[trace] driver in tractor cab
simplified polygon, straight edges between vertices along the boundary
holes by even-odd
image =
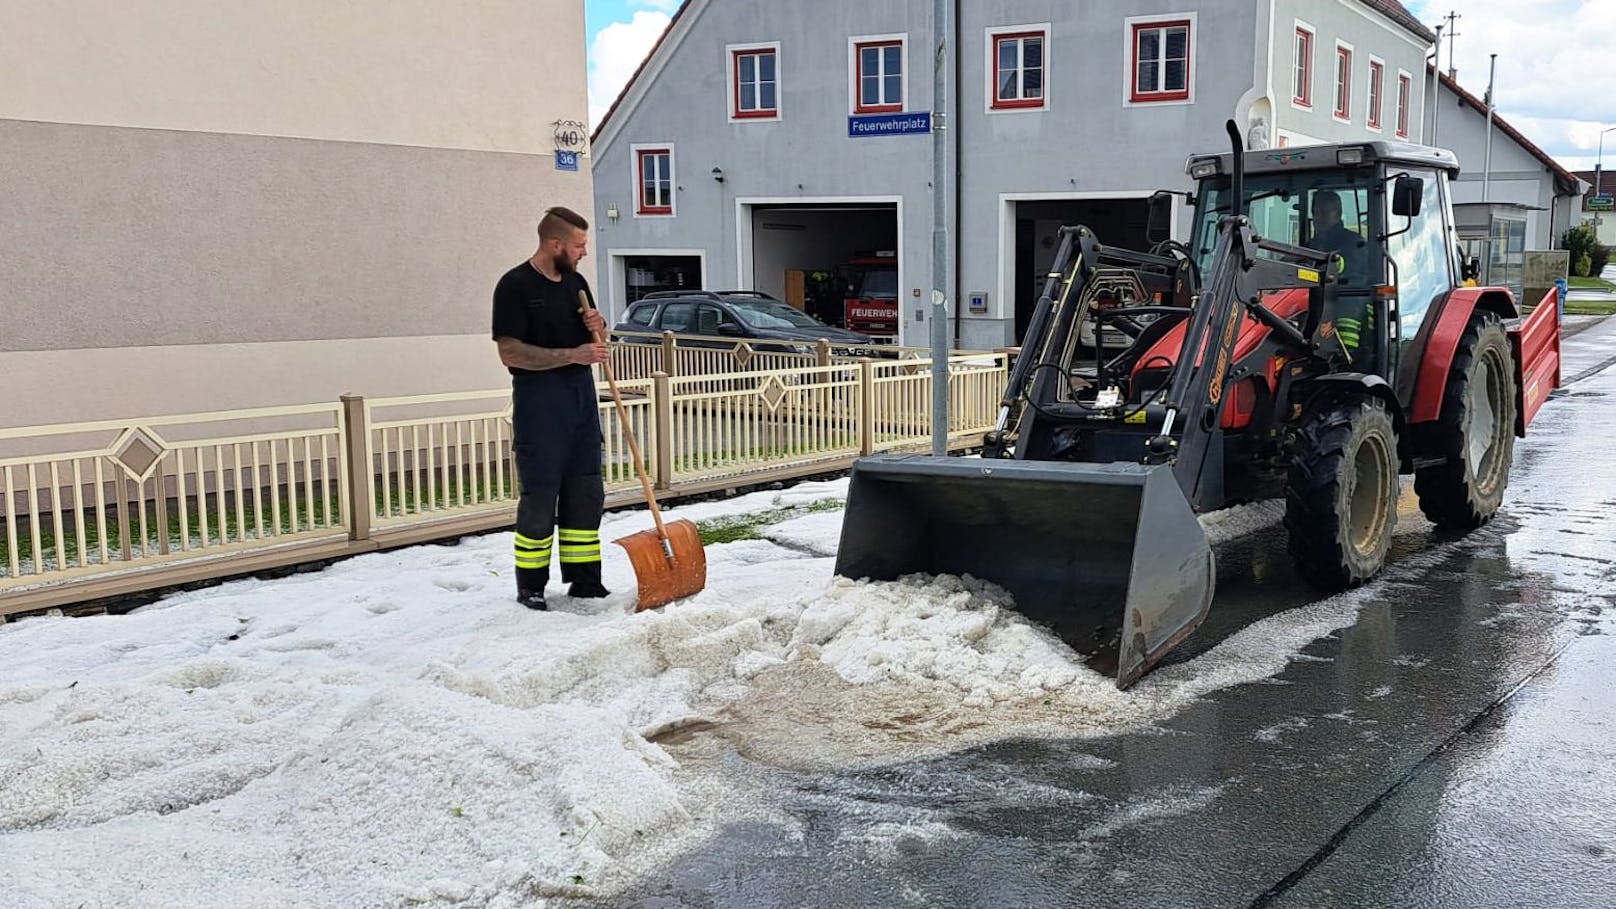
[[[1342,202],[1339,194],[1332,190],[1318,190],[1312,195],[1311,208],[1313,234],[1303,245],[1322,252],[1334,252],[1340,254],[1342,277],[1347,279],[1360,278],[1363,274],[1363,238],[1342,224]]]
[[[1339,194],[1332,190],[1319,190],[1314,192],[1311,203],[1313,234],[1303,245],[1322,252],[1333,252],[1339,255],[1339,278],[1348,285],[1361,283],[1366,272],[1363,237],[1342,225],[1342,202]],[[1366,307],[1361,318],[1341,314],[1335,320],[1335,329],[1349,356],[1358,349],[1366,321],[1372,326],[1373,311]]]

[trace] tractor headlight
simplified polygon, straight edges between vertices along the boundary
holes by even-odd
[[[1214,175],[1219,172],[1219,164],[1216,159],[1192,163],[1190,170],[1190,175],[1193,179],[1200,180]]]
[[[1362,164],[1366,158],[1363,147],[1349,147],[1339,149],[1337,155],[1337,163],[1341,166],[1354,166]]]

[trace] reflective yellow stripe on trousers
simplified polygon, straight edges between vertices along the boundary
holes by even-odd
[[[560,561],[564,564],[571,564],[597,562],[601,560],[600,536],[598,530],[590,529],[573,529],[563,528],[558,531],[560,539]]]
[[[550,565],[554,535],[538,540],[516,533],[514,546],[516,567],[528,569],[543,569]]]

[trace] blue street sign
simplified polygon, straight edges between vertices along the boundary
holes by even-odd
[[[571,151],[555,150],[555,169],[565,171],[578,171],[579,167],[579,153],[575,151]]]
[[[880,136],[930,133],[930,112],[918,112],[849,116],[848,121],[848,137]]]

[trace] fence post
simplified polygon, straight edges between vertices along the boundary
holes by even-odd
[[[874,362],[870,357],[864,357],[859,360],[859,401],[858,410],[859,448],[861,456],[873,454],[875,437],[874,424]]]
[[[676,356],[677,342],[673,332],[665,330],[662,334],[662,345],[661,372],[667,376],[678,375]]]
[[[373,465],[369,449],[370,429],[363,395],[341,395],[344,417],[343,422],[347,455],[347,475],[344,479],[349,493],[349,540],[354,541],[369,540],[374,503]]]
[[[655,453],[652,467],[656,488],[669,489],[673,483],[672,426],[672,410],[673,398],[670,377],[667,373],[659,371],[653,374],[652,396],[652,408],[654,415],[654,433]],[[671,340],[670,334],[664,340]]]
[[[820,367],[827,367],[831,365],[831,348],[829,340],[821,337],[817,342],[816,347],[816,365]]]

